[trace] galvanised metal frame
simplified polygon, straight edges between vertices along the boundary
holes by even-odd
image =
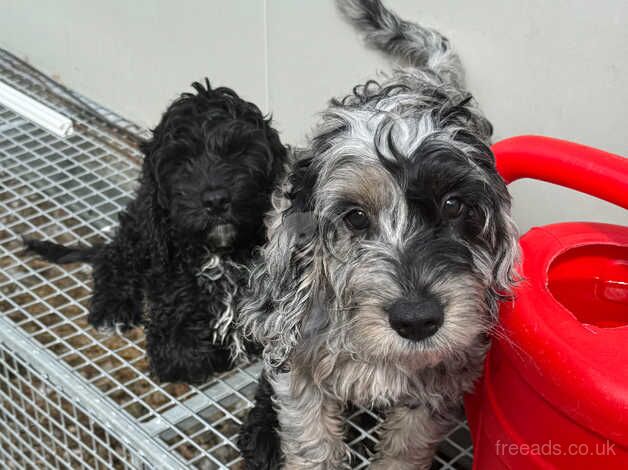
[[[53,266],[24,253],[19,237],[29,235],[61,242],[90,244],[107,239],[117,221],[116,215],[132,197],[141,157],[136,145],[148,132],[42,76],[8,54],[0,52],[0,79],[73,119],[77,133],[63,140],[51,135],[7,109],[0,108],[0,460],[11,468],[239,468],[241,462],[235,444],[239,424],[251,405],[260,363],[246,364],[196,387],[178,384],[159,384],[147,374],[143,334],[139,328],[121,336],[104,336],[87,325],[86,316],[91,283],[89,269],[82,265]],[[348,438],[353,454],[352,468],[365,468],[374,449],[380,417],[372,410],[354,409],[347,418]],[[440,448],[433,468],[466,469],[471,467],[472,449],[467,427],[462,421]]]

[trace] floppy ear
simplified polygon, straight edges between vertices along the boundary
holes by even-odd
[[[493,154],[488,145],[479,140],[472,134],[461,132],[457,136],[458,140],[472,146],[476,151],[472,153],[474,163],[484,170],[489,179],[489,186],[493,189],[492,206],[485,214],[487,221],[483,232],[489,243],[488,257],[480,261],[483,270],[490,274],[490,284],[492,307],[496,313],[497,301],[509,298],[513,287],[520,280],[516,270],[520,257],[519,237],[518,230],[511,216],[511,198],[506,185],[504,181],[497,171]]]
[[[295,345],[301,337],[303,321],[308,316],[320,288],[320,247],[317,224],[314,212],[310,210],[315,177],[311,172],[311,159],[296,162],[283,188],[279,189],[273,199],[273,208],[267,220],[268,242],[262,251],[261,258],[252,271],[248,291],[239,309],[239,322],[245,339],[260,343],[263,347],[264,360],[269,367],[275,368],[285,363]]]
[[[176,165],[180,164],[182,157],[191,154],[193,143],[186,141],[188,114],[192,112],[190,108],[190,94],[184,93],[180,97],[170,104],[163,114],[157,126],[153,129],[151,139],[141,144],[140,149],[144,155],[144,159],[142,171],[142,185],[151,189],[158,205],[165,209],[169,207],[166,178],[172,171]]]
[[[166,178],[175,171],[176,166],[180,164],[182,159],[190,153],[190,147],[183,142],[171,141],[152,145],[145,154],[145,158],[143,170],[143,184],[149,184],[153,191],[153,195],[158,205],[164,209],[168,209],[169,205],[169,195],[167,189],[169,185]]]
[[[142,170],[141,184],[138,190],[138,198],[144,206],[143,211],[146,215],[143,221],[147,237],[150,243],[152,256],[157,258],[162,263],[167,263],[169,259],[168,234],[168,204],[167,184],[164,179],[168,171],[167,165],[170,160],[169,156],[182,150],[171,144],[166,144],[163,133],[158,126],[154,133],[154,138],[143,144],[141,148],[145,155]]]
[[[509,211],[504,209],[500,211],[498,225],[496,229],[495,240],[496,247],[495,248],[493,270],[493,283],[492,290],[500,297],[508,297],[512,291],[512,288],[519,279],[516,269],[520,258],[520,249],[518,239],[518,231]]]

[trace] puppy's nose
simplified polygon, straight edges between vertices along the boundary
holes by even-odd
[[[205,191],[202,195],[202,201],[205,207],[209,210],[214,213],[221,213],[225,211],[230,199],[228,190],[221,188],[217,189],[210,189]]]
[[[387,309],[389,316],[389,321],[392,328],[401,336],[411,340],[418,341],[429,337],[436,333],[443,323],[444,319],[444,313],[442,305],[436,298],[430,296],[415,300],[402,299],[395,302]]]

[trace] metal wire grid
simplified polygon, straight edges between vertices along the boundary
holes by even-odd
[[[135,148],[84,119],[78,133],[64,141],[55,137],[0,106],[0,308],[4,319],[17,327],[30,346],[24,350],[21,360],[7,348],[3,352],[8,364],[0,377],[1,386],[7,385],[12,390],[38,390],[43,383],[54,392],[57,407],[70,406],[56,432],[46,433],[39,423],[38,416],[48,416],[41,408],[34,415],[25,410],[38,408],[4,392],[1,427],[13,427],[15,413],[31,416],[30,426],[1,439],[2,458],[24,467],[41,457],[57,469],[71,461],[63,458],[61,463],[46,457],[51,450],[72,453],[71,442],[80,441],[81,459],[75,456],[70,468],[88,468],[115,459],[122,466],[164,466],[168,461],[167,468],[238,468],[240,460],[234,443],[239,424],[251,404],[260,364],[251,364],[214,378],[200,388],[179,384],[157,384],[147,374],[142,331],[136,328],[124,336],[102,336],[88,326],[86,320],[86,304],[90,294],[90,271],[80,264],[61,268],[23,255],[19,236],[27,234],[64,243],[93,243],[103,240],[115,224],[117,213],[126,205],[134,190],[140,155]],[[375,433],[381,421],[372,411],[357,409],[349,416],[347,427],[353,458],[353,468],[365,468],[376,443]],[[441,446],[433,468],[466,469],[471,467],[471,444],[466,426],[461,423]],[[42,91],[30,86],[27,75],[4,70],[0,55],[0,80],[11,75],[13,85],[38,97]],[[45,382],[30,365],[35,353],[39,354],[40,367],[52,367]],[[90,426],[104,428],[105,445],[87,437]],[[73,377],[65,392],[59,389],[57,376]],[[75,401],[81,397],[90,403],[91,418]],[[40,441],[45,443],[40,453],[25,453]],[[0,343],[7,344],[8,328],[0,328]],[[56,107],[74,119],[79,119],[70,108]],[[111,454],[120,442],[125,443],[115,456]],[[63,433],[64,428],[78,430],[79,434]],[[143,455],[128,449],[142,449]]]
[[[75,126],[81,131],[126,154],[136,154],[137,142],[150,138],[150,132],[134,123],[103,107],[91,100],[61,85],[9,52],[0,48],[0,80],[16,88],[35,99],[72,118]]]
[[[6,345],[0,344],[0,399],[2,403],[0,410],[0,457],[10,468],[63,469],[81,468],[102,469],[131,469],[143,465],[150,466],[149,462],[121,442],[91,417],[88,410],[78,404],[74,398],[52,383]]]

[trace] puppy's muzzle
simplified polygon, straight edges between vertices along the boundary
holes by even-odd
[[[232,245],[235,240],[237,232],[235,226],[229,223],[226,223],[214,226],[210,231],[208,235],[208,240],[210,244],[213,248],[223,250],[228,248]]]
[[[444,310],[440,302],[434,296],[427,296],[416,299],[400,299],[387,308],[389,316],[389,322],[392,328],[401,336],[409,340],[418,341],[425,339],[435,334],[442,325],[444,320]]]

